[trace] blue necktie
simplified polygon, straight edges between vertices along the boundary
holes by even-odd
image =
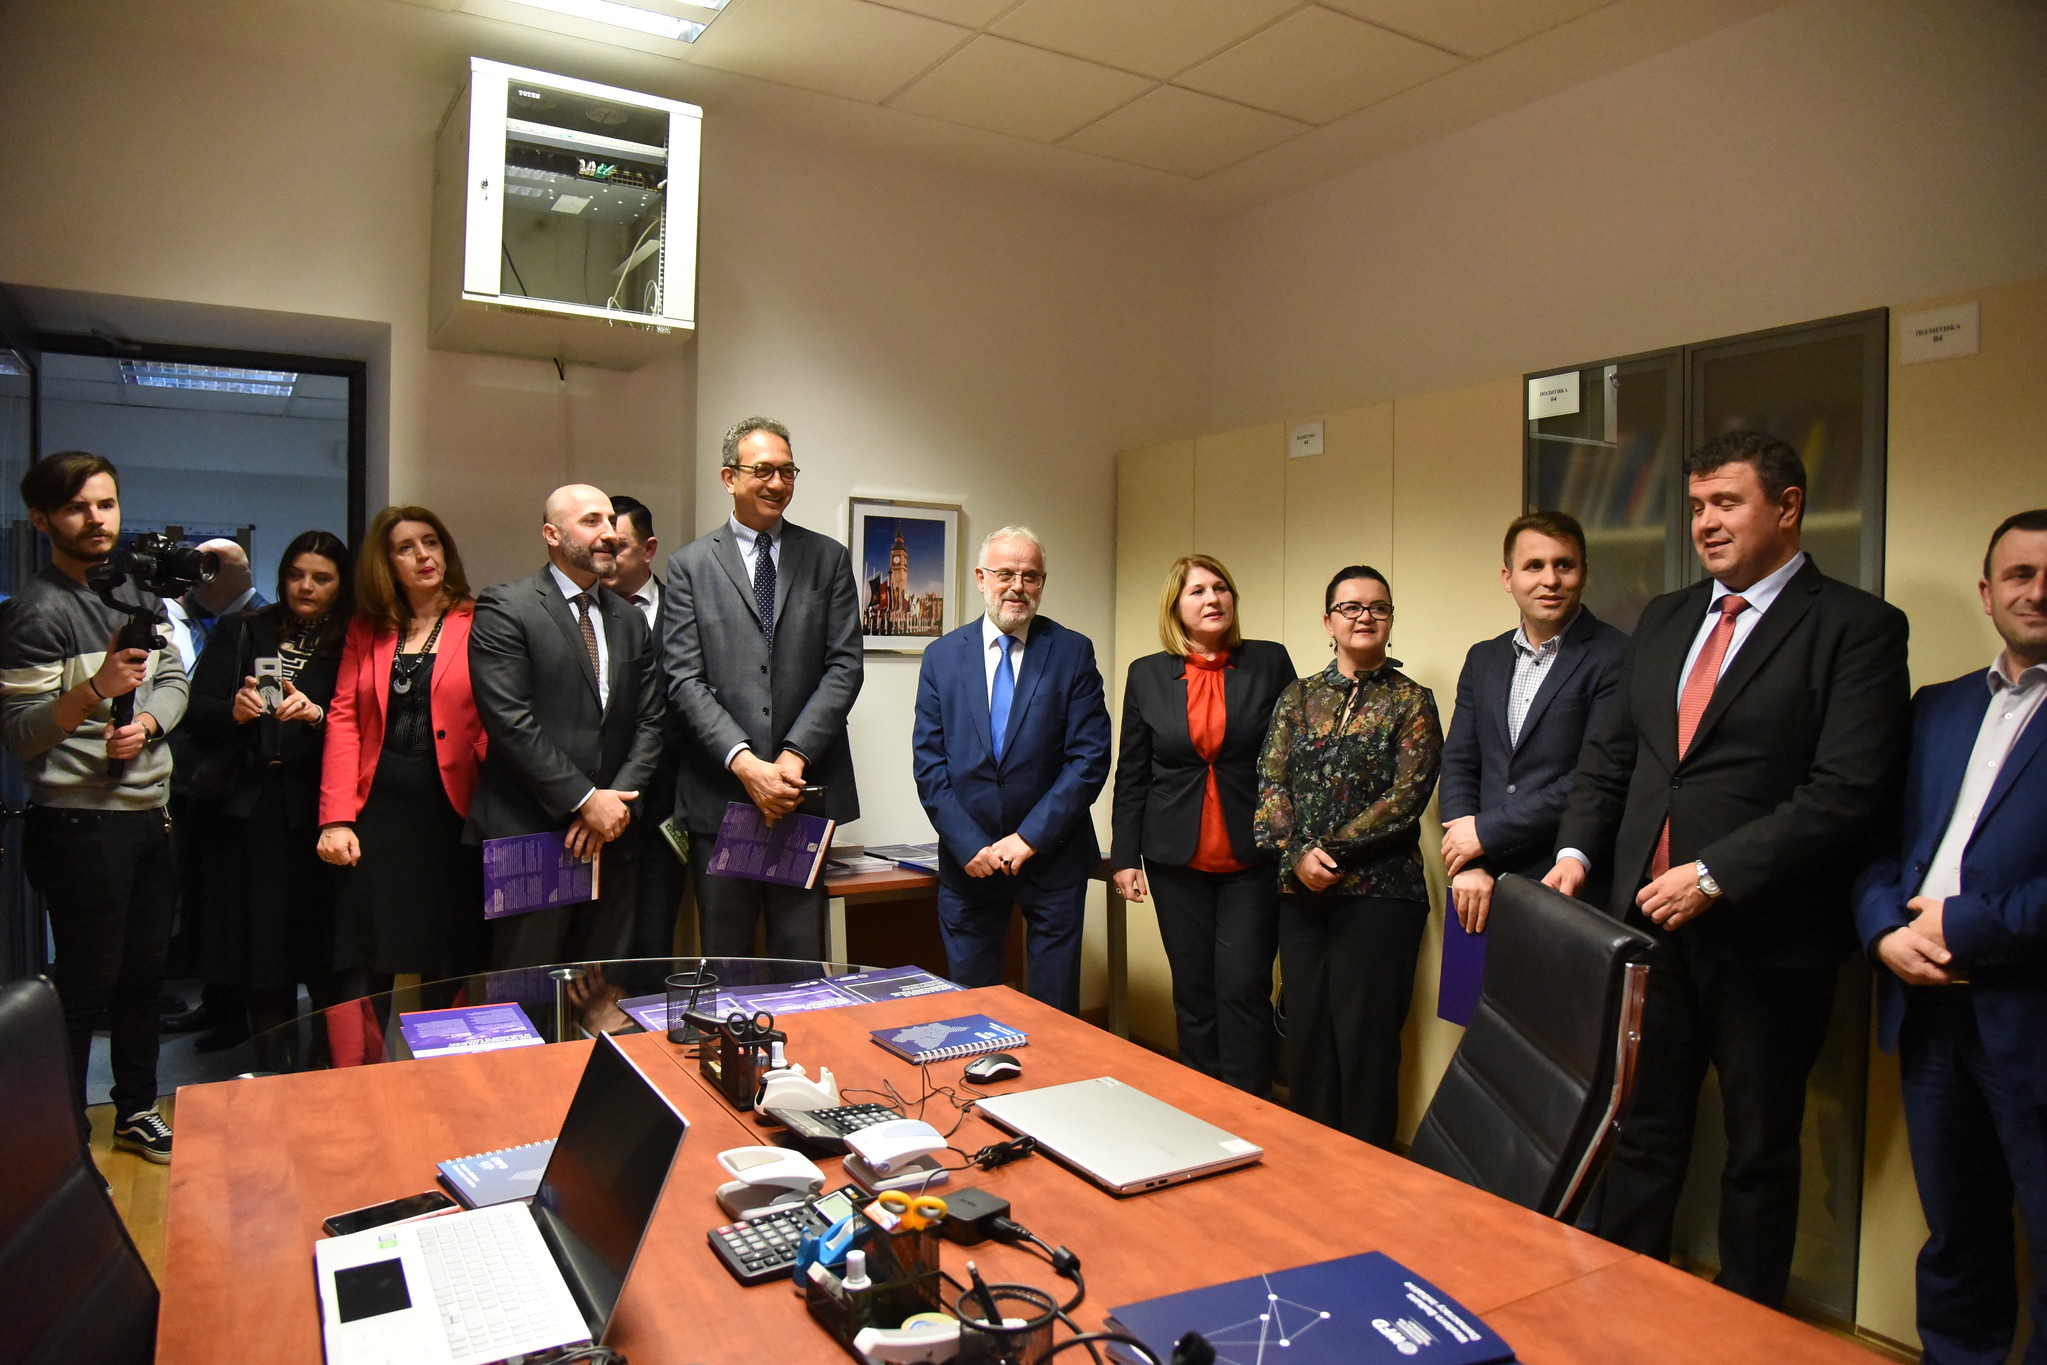
[[[757,555],[753,583],[754,594],[766,642],[771,650],[774,633],[775,614],[776,572],[772,551],[772,543],[766,535],[756,537],[755,546]]]
[[[991,689],[990,715],[993,758],[998,764],[1002,757],[1005,734],[1011,711],[1015,686],[1015,677],[1011,660],[1011,648],[1015,641],[1013,636],[1004,634],[1000,637],[1002,650]]]

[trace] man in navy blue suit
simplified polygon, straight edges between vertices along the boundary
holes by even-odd
[[[1922,689],[1917,697],[1901,847],[1867,871],[1856,898],[1859,936],[1886,973],[1880,972],[1880,1041],[1899,1052],[1911,1157],[1930,1234],[1917,1262],[1917,1318],[1926,1362],[2004,1362],[2015,1338],[2018,1309],[2012,1219],[2014,1197],[2033,1252],[2033,1333],[2023,1359],[2036,1365],[2047,1356],[2047,1047],[2047,759],[2047,508],[2007,518],[1992,536],[1978,593],[2005,646],[1989,668]]]
[[[975,573],[986,614],[932,643],[922,657],[914,729],[914,763],[919,796],[939,836],[939,913],[951,977],[964,987],[1000,984],[1011,905],[1021,909],[1026,923],[1029,994],[1069,1013],[1078,1013],[1081,942],[1086,882],[1101,855],[1089,811],[1109,771],[1110,724],[1092,642],[1036,613],[1045,585],[1044,553],[1035,535],[1025,527],[1008,525],[984,540]]]
[[[1460,925],[1469,934],[1484,932],[1495,877],[1515,872],[1539,881],[1551,868],[1557,828],[1568,802],[1582,745],[1617,690],[1628,638],[1581,605],[1588,569],[1584,531],[1576,519],[1563,512],[1535,512],[1514,519],[1504,538],[1501,582],[1520,610],[1518,628],[1471,647],[1459,678],[1455,710],[1442,759],[1439,810],[1445,830],[1441,848]]]

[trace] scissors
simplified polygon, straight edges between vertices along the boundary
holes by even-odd
[[[878,1209],[885,1216],[890,1230],[918,1231],[937,1226],[946,1218],[948,1210],[946,1202],[940,1197],[929,1195],[913,1195],[903,1191],[890,1190],[880,1193],[871,1209]]]

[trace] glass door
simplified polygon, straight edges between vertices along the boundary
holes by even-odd
[[[37,455],[37,386],[39,353],[29,329],[4,289],[0,286],[0,497],[6,498],[6,511],[0,514],[0,601],[12,596],[20,584],[37,570],[38,541],[16,493],[21,479]],[[40,970],[44,959],[41,915],[35,911],[20,861],[20,813],[27,800],[19,763],[10,753],[0,754],[0,901],[4,901],[4,942],[0,942],[0,979],[13,980]]]

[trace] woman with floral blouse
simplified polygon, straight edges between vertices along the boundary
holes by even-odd
[[[1432,692],[1406,677],[1387,656],[1393,613],[1390,584],[1375,568],[1354,565],[1338,572],[1326,588],[1324,622],[1336,656],[1322,672],[1289,685],[1277,705],[1260,760],[1260,798],[1255,827],[1257,846],[1277,854],[1281,894],[1279,949],[1286,1004],[1292,1103],[1297,1112],[1381,1147],[1391,1147],[1397,1117],[1400,1043],[1428,902],[1419,850],[1419,820],[1438,778],[1442,733]]]

